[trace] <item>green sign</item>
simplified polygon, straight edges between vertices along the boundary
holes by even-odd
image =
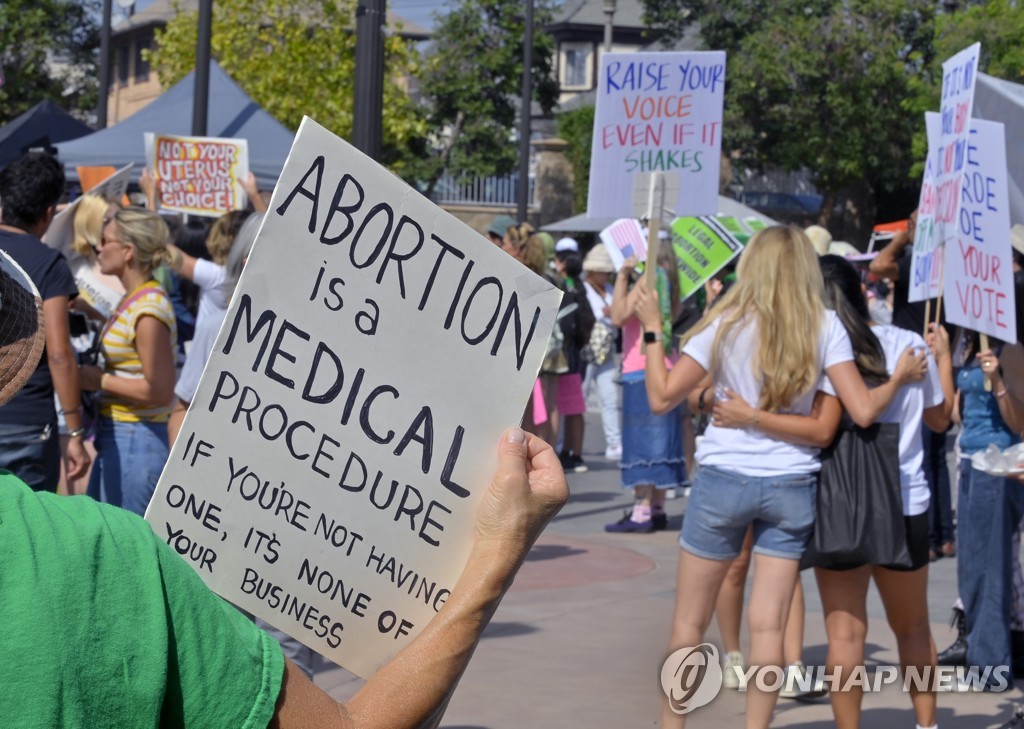
[[[737,218],[733,216],[723,215],[718,215],[716,218],[719,223],[731,233],[735,236],[740,235],[746,235],[748,232]]]
[[[705,217],[682,217],[674,220],[671,227],[673,246],[679,266],[680,292],[680,300],[686,299],[700,289],[703,284],[740,253],[744,244],[713,216]]]
[[[758,218],[754,217],[748,217],[744,221],[748,228],[756,233],[763,229],[767,226],[764,221]]]

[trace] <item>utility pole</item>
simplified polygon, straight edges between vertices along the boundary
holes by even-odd
[[[519,141],[519,173],[517,197],[518,206],[517,213],[517,222],[526,222],[528,212],[530,144],[532,93],[532,67],[534,0],[526,0],[526,17],[524,37],[522,90],[520,114]]]
[[[194,87],[192,130],[192,136],[207,136],[211,48],[212,26],[212,8],[213,0],[199,0],[198,25]]]
[[[100,37],[100,57],[98,98],[96,111],[97,119],[97,129],[103,129],[107,127],[108,119],[108,103],[111,80],[111,38],[112,0],[103,0],[102,11],[102,23]]]
[[[605,16],[603,51],[607,53],[612,51],[612,40],[614,24],[614,16],[616,9],[616,0],[604,0],[604,4],[603,8]]]
[[[359,0],[356,15],[356,53],[353,134],[353,143],[355,147],[373,159],[379,161],[381,157],[384,66],[384,27],[386,16],[386,0]]]

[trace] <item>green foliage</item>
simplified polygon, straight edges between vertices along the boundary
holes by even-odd
[[[518,155],[512,139],[522,82],[525,8],[521,0],[462,0],[446,14],[437,18],[432,49],[425,62],[421,75],[421,90],[428,107],[427,117],[432,143],[425,159],[420,162],[416,176],[430,187],[446,169],[474,175],[506,174],[516,167]],[[542,28],[551,18],[550,3],[540,0],[536,4],[532,75],[534,98],[548,114],[557,100],[557,84],[553,75],[554,40]]]
[[[0,124],[5,123],[45,99],[51,99],[70,111],[84,113],[95,109],[98,76],[96,54],[99,43],[99,29],[94,19],[98,10],[98,0],[0,0],[0,74],[5,78],[0,88]]]
[[[774,166],[789,170],[809,169],[818,188],[829,194],[863,182],[876,189],[892,189],[904,183],[912,161],[911,138],[922,120],[907,113],[900,101],[910,94],[911,79],[932,61],[933,0],[909,0],[897,4],[886,0],[796,0],[687,3],[693,12],[686,17],[667,0],[645,0],[649,19],[664,21],[669,32],[677,35],[688,23],[699,20],[707,47],[728,51],[724,148],[755,168]]]
[[[914,158],[918,160],[909,173],[916,180],[923,172],[923,161],[927,148],[923,119],[924,111],[939,111],[942,70],[942,62],[976,42],[981,42],[980,71],[1017,83],[1024,83],[1024,8],[1012,0],[988,0],[952,13],[937,16],[933,58],[912,81],[911,88],[912,93],[904,105],[909,113],[922,120],[913,139]]]
[[[586,210],[589,180],[591,150],[595,109],[592,105],[559,114],[557,118],[557,129],[559,137],[568,143],[566,156],[574,170],[574,209],[578,211]]]
[[[211,51],[223,68],[256,102],[288,128],[297,129],[303,115],[308,115],[341,137],[352,136],[355,68],[355,0],[264,0],[258,4],[248,0],[219,0],[215,3]],[[417,57],[406,41],[391,34],[385,40],[385,77],[383,128],[385,162],[401,173],[406,150],[424,136],[426,129],[422,115],[406,93],[406,83],[417,67]],[[196,13],[179,13],[157,36],[156,48],[149,55],[164,88],[177,82],[194,68],[197,27]]]

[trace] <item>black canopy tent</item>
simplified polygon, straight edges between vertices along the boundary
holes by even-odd
[[[32,149],[50,150],[54,145],[91,134],[93,130],[82,122],[74,118],[53,101],[45,100],[28,110],[0,128],[0,168],[4,167]]]

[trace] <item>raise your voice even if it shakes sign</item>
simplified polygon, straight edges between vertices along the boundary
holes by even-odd
[[[552,286],[343,141],[307,118],[301,125],[207,367],[146,515],[155,531],[188,560],[213,590],[365,678],[399,650],[440,610],[465,563],[473,539],[477,507],[497,466],[497,446],[502,430],[519,422],[545,352],[561,296]]]

